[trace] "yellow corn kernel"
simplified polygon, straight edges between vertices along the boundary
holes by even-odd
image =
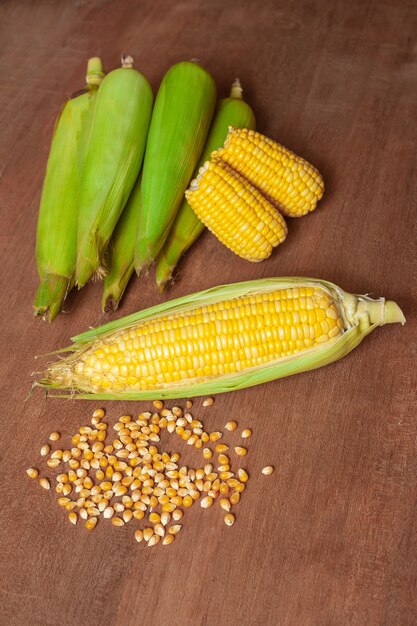
[[[244,483],[248,481],[249,477],[248,473],[242,468],[239,468],[238,471],[238,477],[240,482]]]
[[[97,517],[91,517],[86,521],[85,526],[87,530],[91,530],[94,529],[97,523]]]
[[[234,524],[235,520],[235,519],[234,515],[230,513],[226,513],[226,514],[224,517],[224,521],[227,526],[230,526]]]

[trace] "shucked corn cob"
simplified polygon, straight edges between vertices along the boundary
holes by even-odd
[[[328,364],[344,356],[354,348],[375,328],[386,323],[405,322],[402,312],[394,302],[351,295],[330,282],[307,278],[273,278],[219,287],[167,302],[92,330],[74,338],[73,354],[50,366],[40,385],[48,388],[65,389],[86,398],[119,399],[142,399],[186,397],[217,393],[239,389]]]
[[[108,243],[140,170],[151,114],[153,97],[151,88],[146,78],[133,67],[133,60],[128,56],[122,58],[122,67],[109,73],[103,81],[99,91],[92,121],[88,144],[88,152],[84,168],[80,199],[77,245],[76,283],[81,288],[99,268]]]
[[[261,261],[269,257],[273,249],[285,240],[287,233],[286,221],[270,202],[244,178],[230,168],[227,164],[220,160],[206,161],[198,176],[192,183],[186,193],[186,199],[196,214],[209,229],[223,243],[239,256],[253,262]]]
[[[57,121],[51,146],[42,193],[37,229],[36,257],[40,283],[35,296],[34,305],[34,315],[48,316],[51,321],[59,313],[67,293],[73,285],[76,260],[76,239],[80,180],[85,158],[85,144],[97,90],[104,76],[101,59],[95,57],[88,61],[85,92],[71,99],[65,104]]]
[[[204,229],[204,225],[200,220],[184,198],[177,214],[171,230],[158,259],[156,270],[156,281],[161,290],[170,278],[175,267],[181,257],[196,240]],[[230,125],[239,128],[255,128],[255,117],[251,108],[242,98],[242,88],[237,78],[232,85],[230,96],[219,101],[210,129],[202,155],[193,176],[198,176],[198,170],[210,156],[213,151],[223,145]]]
[[[324,184],[321,176],[315,167],[286,148],[257,132],[252,130],[231,128],[223,147],[211,154],[213,159],[221,159],[245,178],[278,206],[280,212],[289,217],[300,217],[314,210],[324,191]]]
[[[172,66],[163,79],[156,98],[147,142],[143,168],[141,195],[141,209],[139,214],[138,235],[135,256],[135,269],[139,275],[143,267],[151,265],[163,246],[203,148],[214,110],[216,97],[216,86],[210,74],[195,62],[183,62]]]

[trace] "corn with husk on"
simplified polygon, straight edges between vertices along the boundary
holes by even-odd
[[[76,262],[76,245],[80,180],[85,159],[85,146],[97,91],[104,76],[102,61],[95,56],[88,61],[85,90],[71,99],[65,104],[57,121],[50,150],[40,205],[37,229],[36,256],[40,283],[34,299],[34,314],[54,319],[61,309],[66,295],[73,285]]]
[[[117,224],[106,252],[105,261],[107,272],[103,281],[103,287],[102,308],[103,312],[117,309],[129,281],[134,271],[134,255],[137,236],[140,205],[141,174],[140,174],[132,190],[127,203]]]
[[[80,194],[77,241],[76,284],[81,287],[101,268],[103,256],[111,236],[137,178],[141,167],[151,115],[153,98],[152,90],[146,78],[133,67],[132,57],[124,56],[122,60],[122,67],[110,72],[103,81],[98,94],[88,139],[87,155],[84,167]]]
[[[405,323],[405,318],[396,302],[349,294],[331,282],[310,278],[291,277],[264,279],[221,286],[163,303],[89,331],[74,338],[72,346],[63,352],[72,353],[49,366],[44,376],[37,384],[51,390],[65,390],[69,396],[91,399],[114,399],[137,400],[186,397],[215,394],[244,388],[329,364],[346,355],[377,327],[389,323]]]
[[[135,255],[135,268],[138,274],[153,263],[165,242],[203,148],[215,107],[216,93],[215,83],[209,73],[196,62],[182,62],[171,67],[164,77],[158,91],[152,115],[143,167],[138,232]]]
[[[157,261],[156,272],[156,280],[159,288],[162,292],[166,282],[170,279],[175,268],[181,257],[198,238],[203,231],[205,227],[184,197],[170,232]],[[232,85],[230,97],[219,100],[202,155],[193,176],[197,176],[199,169],[210,156],[212,152],[223,145],[228,133],[229,127],[255,129],[255,117],[251,107],[242,99],[242,89],[239,79],[236,79]]]

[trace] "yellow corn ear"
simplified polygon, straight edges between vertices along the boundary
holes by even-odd
[[[394,302],[349,294],[330,282],[311,278],[288,277],[266,279],[222,286],[164,303],[91,330],[73,339],[72,354],[52,364],[38,384],[49,389],[67,390],[72,397],[131,400],[199,396],[240,389],[328,364],[346,355],[377,327],[387,323],[405,322],[402,312]]]
[[[257,190],[241,176],[222,161],[217,160],[207,161],[201,169],[199,175],[191,184],[186,193],[187,201],[198,217],[221,242],[242,258],[254,262],[259,262],[269,257],[273,249],[285,240],[287,233],[287,227],[284,219],[271,203]]]
[[[212,154],[212,158],[222,160],[244,177],[278,207],[281,213],[289,217],[300,217],[314,210],[324,191],[324,185],[322,177],[315,167],[283,146],[256,131],[245,129],[231,128],[223,147]]]

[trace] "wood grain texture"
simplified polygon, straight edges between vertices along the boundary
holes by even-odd
[[[2,357],[0,367],[1,430],[0,445],[1,480],[0,623],[9,626],[97,626],[202,626],[349,625],[408,626],[416,623],[417,520],[416,501],[417,464],[416,287],[417,4],[412,0],[351,0],[177,1],[152,0],[82,1],[3,1],[0,10],[0,165],[1,327]],[[53,429],[69,436],[91,413],[92,403],[47,399],[39,392],[29,395],[31,371],[42,367],[34,357],[66,345],[70,336],[108,319],[100,314],[101,286],[95,283],[69,297],[65,313],[50,326],[30,317],[37,278],[34,257],[36,219],[42,181],[54,120],[64,99],[82,84],[86,58],[98,53],[108,69],[117,66],[120,51],[129,51],[156,88],[165,70],[174,62],[197,56],[213,74],[223,97],[237,74],[256,112],[259,129],[312,161],[323,172],[328,190],[317,212],[291,224],[288,241],[260,266],[242,262],[206,233],[181,264],[179,275],[167,298],[226,282],[277,275],[308,275],[329,279],[356,293],[370,292],[397,300],[406,312],[407,326],[379,329],[348,357],[333,366],[219,398],[209,411],[196,402],[195,413],[203,416],[208,427],[218,428],[232,417],[254,429],[247,464],[253,476],[239,508],[236,526],[226,529],[217,510],[192,509],[185,519],[183,533],[171,547],[147,549],[132,542],[132,528],[116,529],[103,522],[91,534],[69,524],[51,493],[44,492],[26,477],[24,469],[36,461],[39,447]],[[160,301],[152,278],[132,281],[118,316]],[[148,404],[107,403],[110,422],[126,411],[140,412]],[[277,469],[272,477],[261,478],[260,469],[269,462]]]

